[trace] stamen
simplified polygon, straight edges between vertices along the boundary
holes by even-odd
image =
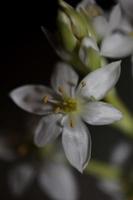
[[[64,94],[64,88],[61,86],[60,87],[59,85],[58,90],[61,94]]]
[[[49,99],[49,96],[47,95],[43,97],[43,101],[45,104],[48,103],[55,104],[59,104],[59,101],[58,101],[54,99]]]
[[[89,16],[91,17],[95,17],[101,15],[102,15],[102,11],[99,7],[95,5],[92,5],[88,7],[87,10]]]
[[[43,100],[45,104],[48,103],[49,98],[47,94],[46,96],[43,97]]]
[[[70,118],[69,124],[71,128],[74,128],[74,121],[71,119]]]
[[[59,113],[61,110],[61,108],[60,107],[56,107],[54,111],[55,113]]]
[[[132,31],[127,34],[132,37],[133,37],[133,31]]]
[[[86,86],[86,84],[83,80],[81,83],[81,86],[82,88]]]

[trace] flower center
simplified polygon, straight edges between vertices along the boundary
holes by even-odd
[[[74,112],[78,110],[78,101],[76,99],[68,97],[65,97],[60,100],[58,100],[50,99],[49,96],[45,96],[43,97],[43,101],[46,105],[46,103],[52,104],[53,110],[54,112],[59,113],[59,112],[62,113],[62,112],[65,113],[70,113]]]
[[[133,31],[132,31],[127,34],[132,37],[133,37]]]
[[[60,110],[61,110],[65,112],[66,113],[68,113],[73,112],[77,110],[77,103],[76,99],[68,98],[66,99],[65,99],[58,104],[57,107],[58,108],[59,106]]]

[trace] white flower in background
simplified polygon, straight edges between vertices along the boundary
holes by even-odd
[[[104,192],[106,194],[113,200],[125,200],[126,198],[122,189],[120,181],[114,180],[109,180],[103,179],[99,181],[97,185],[98,185],[98,188]]]
[[[23,86],[14,90],[10,94],[10,96],[18,106],[27,111],[35,114],[44,115],[41,119],[36,129],[35,134],[34,140],[37,146],[43,146],[52,141],[58,136],[62,133],[62,142],[66,156],[70,163],[81,172],[86,166],[90,158],[91,152],[91,139],[89,131],[85,124],[82,122],[84,121],[89,124],[94,125],[102,125],[109,124],[121,119],[122,115],[118,110],[114,108],[110,105],[99,100],[103,98],[106,94],[116,83],[119,77],[120,73],[120,60],[107,65],[87,75],[77,86],[78,80],[78,76],[74,70],[71,67],[64,63],[59,63],[56,67],[51,79],[51,83],[53,90],[45,86],[39,85],[31,85]]]
[[[44,192],[50,197],[55,200],[77,200],[78,196],[78,191],[76,181],[74,176],[70,168],[61,162],[57,162],[53,161],[49,162],[49,161],[46,163],[40,163],[40,165],[34,166],[33,167],[33,163],[28,162],[24,163],[21,163],[10,170],[8,184],[11,191],[15,196],[21,196],[30,186],[35,180],[36,178],[39,187],[40,187],[43,192]]]
[[[128,159],[129,159],[130,154],[131,156],[132,150],[133,150],[131,145],[126,142],[122,141],[124,142],[120,142],[119,144],[116,144],[112,151],[110,158],[110,164],[114,166],[118,166],[116,167],[124,165],[125,162],[126,164],[127,160]]]
[[[131,0],[118,0],[118,3],[119,1],[121,8],[122,6],[122,9],[127,16],[132,22],[133,20],[133,1]]]
[[[125,57],[133,53],[133,33],[132,35],[133,28],[132,26],[127,19],[123,14],[119,5],[119,4],[115,6],[114,7],[109,15],[109,19],[107,19],[107,17],[103,15],[97,16],[93,19],[93,24],[95,28],[96,31],[102,39],[101,44],[101,54],[106,57],[115,58],[120,58]]]

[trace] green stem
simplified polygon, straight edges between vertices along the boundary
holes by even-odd
[[[89,165],[86,167],[85,172],[95,176],[99,178],[103,178],[111,180],[118,180],[121,176],[122,172],[120,168],[112,166],[109,165],[102,162],[96,161],[90,161]]]
[[[116,107],[122,112],[123,116],[123,118],[118,122],[113,124],[113,126],[119,128],[124,134],[133,138],[133,117],[126,107],[125,106],[124,104],[118,95],[115,89],[113,89],[106,97],[105,99],[110,103],[112,104]]]

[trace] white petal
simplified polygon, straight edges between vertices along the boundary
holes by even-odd
[[[121,4],[122,9],[127,16],[127,18],[128,16],[130,20],[133,21],[133,1],[131,0],[119,0],[120,6]]]
[[[68,159],[72,166],[79,170],[81,173],[86,166],[90,158],[91,154],[91,139],[89,131],[85,125],[81,120],[79,121],[75,121],[74,127],[70,127],[69,121],[66,120],[66,122],[64,125],[63,133],[62,138],[62,142],[67,159]]]
[[[113,30],[118,29],[120,25],[120,23],[121,23],[123,18],[119,4],[115,5],[117,6],[114,6],[110,14],[109,22],[108,26],[109,26],[110,31]]]
[[[84,97],[88,99],[88,98],[93,97],[97,100],[102,99],[108,91],[112,88],[113,88],[117,81],[120,75],[120,61],[116,61],[118,62],[113,62],[88,74],[80,83],[77,89],[77,95]]]
[[[103,16],[98,16],[94,18],[92,22],[95,30],[96,30],[96,32],[100,38],[106,37],[105,36],[105,34],[106,36],[109,31],[109,25],[106,18]]]
[[[9,182],[8,183],[12,193],[16,195],[22,195],[23,191],[24,193],[25,191],[30,184],[31,184],[34,177],[34,170],[32,166],[26,163],[23,163],[23,164],[16,167],[12,170],[10,170],[9,178]]]
[[[62,87],[64,91],[67,95],[70,95],[71,93],[71,89],[76,87],[75,86],[77,85],[78,81],[78,76],[76,72],[67,64],[62,62],[60,62],[56,65],[55,70],[52,76],[51,80],[51,84],[54,90],[58,93],[60,93],[59,90],[60,87]]]
[[[75,178],[69,168],[63,164],[55,162],[50,162],[52,163],[49,163],[45,166],[42,169],[40,174],[38,178],[39,183],[42,190],[46,192],[49,196],[55,200],[77,200],[78,198],[78,192]]]
[[[91,48],[97,51],[99,51],[98,47],[96,43],[93,39],[89,37],[85,37],[81,42],[81,45],[79,51],[79,57],[83,63],[87,63],[84,61],[86,60],[86,56],[88,56],[87,51],[90,47]]]
[[[51,105],[47,104],[44,104],[44,102],[42,100],[44,96],[48,95],[50,98],[53,94],[53,93],[51,89],[47,87],[40,85],[25,85],[27,86],[22,86],[18,88],[11,91],[10,96],[15,103],[20,107],[26,111],[37,114],[41,115],[44,114],[49,113],[47,112],[51,111]]]
[[[92,125],[103,125],[110,124],[116,121],[121,119],[122,117],[122,116],[121,112],[117,110],[117,109],[113,107],[109,104],[102,102],[90,102],[85,106],[84,111],[82,117],[86,122]]]
[[[46,116],[42,118],[41,119],[39,122],[37,127],[35,131],[34,141],[37,146],[41,147],[47,144],[52,142],[52,141],[58,137],[61,132],[62,128],[61,129],[60,123],[62,115],[58,114],[53,114]]]
[[[119,5],[118,3],[116,6],[115,5],[111,13],[109,22],[108,27],[109,25],[110,32],[114,30],[121,30],[125,32],[127,32],[127,33],[132,31],[132,27],[130,23],[129,22],[129,21],[123,14]]]
[[[106,37],[105,38],[102,42],[101,47],[101,54],[104,56],[112,58],[120,58],[125,57],[131,54],[132,54],[133,50],[133,38],[130,36],[126,35],[122,33],[114,33],[110,35],[109,35]]]

